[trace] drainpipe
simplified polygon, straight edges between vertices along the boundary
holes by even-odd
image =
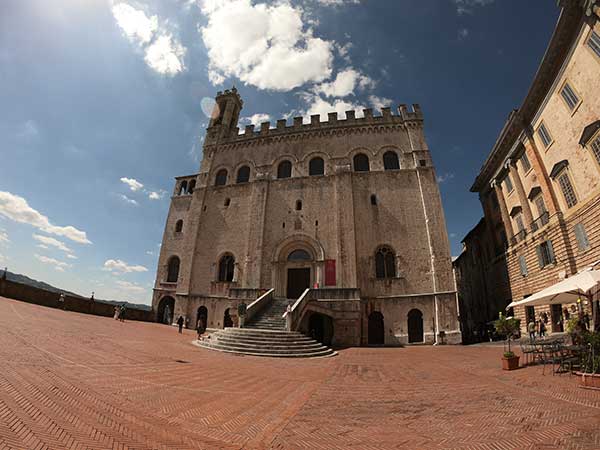
[[[438,345],[438,341],[439,327],[437,285],[435,266],[435,257],[433,251],[430,229],[428,216],[426,206],[418,164],[412,139],[409,131],[407,128],[407,133],[413,155],[413,159],[415,166],[422,205],[425,221],[427,238],[430,257],[430,264],[432,281],[432,285],[434,296],[434,309],[435,313],[434,320],[434,345]]]

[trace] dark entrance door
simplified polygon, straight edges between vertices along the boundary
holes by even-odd
[[[423,323],[422,312],[417,309],[412,309],[408,314],[408,343],[418,343],[424,341],[423,328]]]
[[[200,306],[197,311],[197,314],[196,327],[198,327],[198,322],[201,321],[202,323],[202,328],[205,330],[208,324],[207,320],[208,312],[206,307],[204,306]]]
[[[229,327],[233,327],[233,322],[230,316],[229,308],[227,308],[224,313],[223,326],[223,328]]]
[[[333,323],[332,318],[326,315],[321,314],[313,312],[309,319],[309,334],[312,338],[321,343],[325,345],[331,345],[333,336]]]
[[[160,300],[157,312],[157,322],[170,325],[173,323],[173,317],[175,301],[172,297],[167,296]]]
[[[287,289],[287,298],[296,299],[300,297],[304,290],[310,287],[310,268],[288,268]]]
[[[373,311],[369,316],[368,321],[368,345],[384,345],[384,319],[382,313],[377,311]]]
[[[562,306],[559,304],[552,304],[551,307],[552,332],[563,332],[562,311]]]

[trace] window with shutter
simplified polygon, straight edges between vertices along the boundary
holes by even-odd
[[[507,190],[509,193],[513,191],[513,186],[512,181],[509,175],[507,175],[505,179],[505,183]]]
[[[526,276],[528,275],[527,269],[526,260],[524,255],[520,255],[519,258],[520,269],[521,271],[521,275],[525,277]]]
[[[563,99],[570,110],[574,110],[579,103],[580,102],[579,98],[574,90],[569,83],[565,83],[560,93]]]
[[[595,54],[599,57],[600,57],[600,35],[594,31],[593,30],[588,40],[588,45]]]
[[[576,205],[578,201],[572,184],[567,172],[565,170],[558,178],[558,182],[568,207],[572,207]]]
[[[555,258],[551,241],[547,240],[542,243],[536,247],[536,252],[540,269],[548,265],[555,263]]]
[[[597,162],[600,164],[600,134],[592,141],[591,146],[592,151]]]
[[[526,153],[522,153],[524,154],[521,157],[521,162],[523,169],[523,170],[525,173],[529,171],[531,168],[531,164],[528,158]]]
[[[547,148],[552,142],[552,138],[549,132],[544,123],[543,123],[539,126],[538,130],[538,134],[543,143],[544,147]]]
[[[582,223],[575,224],[574,230],[579,250],[584,251],[589,250],[590,246],[589,240],[585,229]]]

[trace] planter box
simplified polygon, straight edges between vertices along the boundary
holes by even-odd
[[[502,369],[505,370],[514,370],[519,368],[519,360],[520,356],[513,356],[515,357],[507,358],[503,357],[502,360]]]
[[[600,390],[600,374],[585,374],[581,372],[575,372],[579,377],[579,382],[581,387],[591,388]]]

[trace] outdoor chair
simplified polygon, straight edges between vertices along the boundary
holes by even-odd
[[[526,366],[529,362],[529,359],[532,358],[535,360],[535,346],[530,343],[529,339],[528,339],[523,338],[519,340],[519,344],[521,349],[522,354],[524,358],[524,363]]]
[[[560,364],[558,370],[559,373],[563,373],[563,370],[568,372],[572,375],[574,369],[581,367],[581,356],[576,354],[571,353],[564,345],[560,345],[559,351],[560,357]]]

